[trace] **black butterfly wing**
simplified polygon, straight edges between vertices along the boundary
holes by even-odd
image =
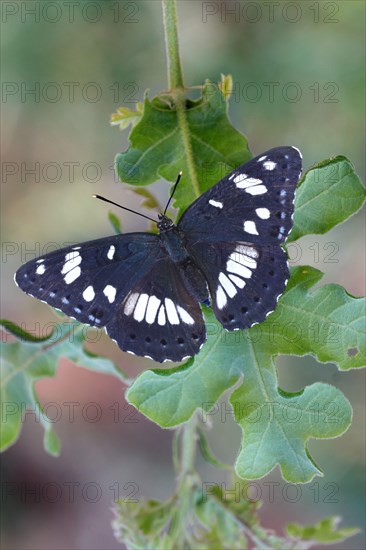
[[[252,159],[232,172],[197,199],[184,213],[179,222],[178,226],[185,234],[190,243],[198,241],[214,240],[231,241],[235,242],[243,240],[255,243],[282,243],[292,227],[293,204],[295,195],[295,190],[301,174],[301,154],[295,147],[285,146],[272,149]]]
[[[45,302],[83,323],[98,327],[105,327],[109,336],[114,339],[121,349],[142,356],[148,356],[159,362],[166,360],[181,361],[184,357],[196,354],[205,339],[205,329],[202,314],[198,302],[189,291],[179,269],[171,260],[162,246],[159,236],[146,233],[131,233],[96,240],[65,248],[31,261],[20,267],[15,276],[16,283],[24,292]]]
[[[280,245],[285,239],[292,226],[293,206],[296,187],[301,174],[301,154],[295,147],[279,147],[259,155],[232,172],[200,197],[185,211],[178,225],[179,229],[183,231],[189,253],[207,280],[216,316],[227,330],[244,329],[264,320],[269,313],[275,309],[278,298],[284,291],[289,275],[286,255]]]
[[[261,246],[256,244],[240,241],[234,242],[206,242],[197,243],[189,249],[194,262],[200,269],[207,280],[212,301],[212,306],[216,317],[227,330],[245,329],[265,320],[266,316],[275,309],[279,297],[284,291],[289,275],[286,253],[277,245]]]
[[[107,237],[64,248],[28,262],[19,268],[15,275],[15,282],[24,292],[45,302],[83,323],[99,327],[105,326],[114,316],[117,308],[129,291],[132,281],[143,278],[162,254],[158,236],[146,233],[130,233],[130,234]]]
[[[107,325],[106,329],[107,333],[118,345],[122,350],[147,357],[159,362],[167,360],[178,361],[197,354],[206,338],[205,326],[201,310],[198,301],[187,288],[183,274],[178,265],[172,262],[167,255],[155,263],[145,277],[131,283],[129,292],[113,318]]]

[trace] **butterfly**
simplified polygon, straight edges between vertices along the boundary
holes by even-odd
[[[279,297],[284,291],[289,275],[287,256],[281,246],[292,227],[295,190],[301,175],[301,152],[290,145],[269,150],[237,168],[204,193],[187,208],[176,225],[165,214],[159,214],[157,224],[159,233],[136,232],[111,236],[63,248],[26,263],[15,273],[15,282],[26,293],[41,300],[83,323],[104,328],[109,336],[124,351],[158,361],[181,361],[198,353],[207,337],[201,304],[210,304],[216,317],[226,330],[245,329],[263,321],[275,308]]]

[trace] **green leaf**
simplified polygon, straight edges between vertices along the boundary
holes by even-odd
[[[348,401],[338,389],[323,383],[316,383],[307,387],[299,394],[287,394],[274,386],[274,365],[269,360],[266,365],[257,350],[252,349],[253,365],[246,373],[246,383],[233,393],[230,400],[234,410],[236,419],[244,431],[242,447],[235,465],[237,474],[244,479],[259,479],[271,471],[276,465],[280,466],[284,480],[295,483],[307,483],[316,475],[322,475],[321,470],[315,463],[307,450],[307,441],[311,438],[331,438],[339,436],[349,427],[352,417],[352,410]]]
[[[130,133],[130,149],[116,156],[116,169],[121,181],[137,185],[147,185],[162,177],[171,182],[175,181],[178,173],[183,170],[182,181],[176,192],[175,203],[181,210],[185,208],[196,198],[230,171],[250,158],[246,139],[230,124],[227,114],[227,100],[217,85],[206,81],[200,98],[194,101],[186,100],[184,114],[179,116],[174,99],[160,96],[150,100],[145,96],[143,117]]]
[[[164,503],[154,500],[146,500],[142,499],[137,502],[133,502],[126,500],[119,500],[117,504],[117,513],[120,519],[114,524],[119,529],[124,528],[127,523],[130,529],[132,523],[135,522],[137,530],[139,530],[146,534],[154,535],[160,532],[171,519],[173,510],[170,502]]]
[[[110,123],[113,127],[115,125],[119,125],[121,129],[125,129],[131,124],[132,126],[136,125],[139,121],[143,113],[143,103],[137,102],[136,106],[136,110],[124,107],[119,107],[116,113],[112,113]]]
[[[177,511],[177,502],[173,502],[169,500],[163,503],[159,501],[142,499],[137,502],[132,502],[119,500],[115,509],[115,518],[112,524],[116,539],[130,548],[154,550],[161,549],[171,549],[175,548],[173,537],[166,532],[173,518]]]
[[[45,377],[55,377],[57,365],[60,359],[66,358],[75,364],[95,371],[115,376],[122,381],[126,381],[125,377],[110,360],[95,355],[85,349],[84,345],[87,340],[87,328],[76,322],[64,322],[60,324],[55,324],[52,332],[46,339],[32,340],[33,336],[11,322],[2,322],[2,326],[11,328],[12,334],[20,339],[11,343],[1,342],[1,399],[2,403],[1,416],[1,430],[0,449],[5,450],[16,442],[19,437],[22,425],[23,414],[28,409],[32,409],[36,414],[44,428],[44,447],[47,452],[56,456],[60,453],[60,443],[48,418],[42,410],[35,392],[34,385],[36,381]]]
[[[311,526],[303,526],[294,523],[288,524],[287,529],[288,535],[294,538],[303,540],[304,541],[312,541],[319,544],[327,544],[338,543],[358,533],[360,529],[354,528],[348,528],[338,529],[338,525],[341,519],[338,517],[328,517]]]
[[[50,454],[54,456],[58,456],[60,455],[61,445],[60,439],[50,426],[48,429],[45,429],[44,436],[44,442],[43,440],[45,450]]]
[[[209,411],[225,390],[234,385],[240,376],[240,369],[241,357],[236,358],[237,350],[235,346],[230,351],[221,345],[217,335],[218,323],[209,316],[207,327],[209,337],[199,355],[199,360],[189,360],[184,365],[170,369],[157,369],[144,371],[131,386],[126,394],[126,399],[149,418],[163,427],[173,427],[189,419],[197,408],[201,406],[204,411]]]
[[[228,507],[225,507],[224,502],[214,498],[200,498],[197,502],[195,510],[197,517],[204,528],[201,532],[196,532],[196,540],[202,542],[201,546],[194,545],[194,548],[198,547],[203,549],[207,548],[234,549],[241,550],[248,547],[248,542],[243,530],[242,525]]]
[[[136,189],[131,189],[135,194],[144,197],[146,200],[141,201],[141,207],[144,207],[150,209],[157,209],[160,211],[162,210],[159,204],[159,203],[153,195],[147,190],[143,188],[138,188]]]
[[[122,227],[120,219],[112,212],[109,212],[108,214],[108,218],[116,234],[118,235],[122,233]]]
[[[355,213],[363,204],[366,192],[350,161],[345,156],[338,156],[333,159],[322,161],[307,172],[299,184],[296,195],[295,203],[294,226],[287,240],[289,242],[294,241],[307,234],[323,234]]]
[[[198,436],[198,441],[201,453],[203,457],[207,462],[216,467],[222,469],[232,470],[232,465],[225,464],[220,461],[215,457],[210,448],[206,435],[202,429],[199,426],[197,430]]]
[[[221,81],[218,85],[220,90],[223,94],[227,102],[230,98],[232,93],[233,87],[233,80],[232,75],[227,75],[221,74]]]
[[[37,336],[26,331],[21,327],[8,320],[2,319],[0,321],[0,326],[8,332],[20,340],[27,342],[43,342],[48,340],[52,335],[53,330],[51,334],[44,336]]]
[[[262,348],[266,347],[268,351],[291,355],[297,355],[314,354],[320,362],[334,362],[342,370],[362,367],[366,364],[365,319],[365,312],[366,300],[362,297],[353,297],[340,285],[328,284],[309,293],[310,288],[320,281],[323,275],[321,271],[308,266],[302,266],[291,269],[291,275],[286,291],[280,300],[277,308],[264,323],[251,329]]]
[[[172,427],[189,419],[197,408],[201,408],[204,421],[211,408],[211,414],[223,414],[215,403],[222,393],[234,385],[243,375],[243,383],[232,395],[230,400],[234,410],[235,418],[244,431],[243,443],[236,465],[238,476],[247,479],[255,479],[265,475],[278,463],[286,480],[294,482],[305,482],[322,473],[308,453],[307,442],[309,438],[327,438],[339,436],[347,429],[351,421],[352,411],[349,403],[339,390],[319,383],[300,390],[298,394],[289,394],[278,388],[274,358],[279,354],[299,355],[314,354],[321,362],[334,361],[341,369],[355,368],[365,364],[365,348],[363,323],[365,300],[352,297],[339,285],[327,285],[312,292],[308,291],[322,276],[321,272],[311,267],[298,267],[293,269],[288,288],[279,301],[277,308],[265,322],[248,330],[231,333],[224,332],[210,310],[205,309],[208,332],[208,340],[196,358],[179,367],[146,371],[137,378],[127,393],[127,399],[144,414],[163,427]]]
[[[201,486],[194,483],[191,487],[187,478],[178,492],[171,498],[164,502],[142,499],[135,503],[118,501],[115,511],[115,518],[113,525],[115,537],[128,548],[151,549],[171,549],[182,548],[198,550],[205,550],[209,548],[236,549],[240,550],[247,547],[247,540],[242,523],[244,515],[239,519],[241,510],[248,511],[252,505],[247,502],[237,510],[232,510],[220,491],[212,491],[208,494],[204,494]],[[187,525],[192,526],[187,531]]]
[[[350,404],[339,390],[325,384],[314,384],[295,394],[289,394],[279,389],[273,359],[278,354],[304,355],[311,352],[320,361],[332,361],[344,369],[360,366],[365,363],[365,344],[362,336],[365,299],[351,297],[339,285],[327,285],[309,294],[309,288],[322,278],[319,271],[309,267],[300,267],[293,269],[288,289],[281,299],[275,312],[263,323],[243,334],[247,358],[244,382],[232,395],[230,400],[233,406],[236,417],[244,432],[241,452],[238,457],[236,467],[239,476],[248,479],[256,479],[267,474],[278,463],[285,479],[294,482],[306,482],[322,472],[310,456],[306,445],[309,438],[335,437],[343,433],[351,422],[352,412]],[[353,356],[348,355],[351,348],[359,351]]]

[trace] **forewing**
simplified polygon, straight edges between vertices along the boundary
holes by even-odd
[[[179,361],[197,354],[206,337],[204,321],[199,304],[186,286],[183,275],[178,265],[173,263],[169,257],[164,257],[154,264],[144,278],[137,280],[130,285],[130,290],[113,318],[107,325],[106,329],[107,333],[118,345],[123,350],[138,355],[148,357],[161,363],[166,360]]]
[[[241,241],[232,243],[224,242],[211,242],[197,243],[189,250],[196,264],[200,268],[208,283],[212,300],[213,311],[220,322],[227,330],[246,329],[256,323],[262,322],[275,308],[279,297],[284,290],[289,276],[286,254],[279,245],[263,246]]]
[[[244,240],[254,243],[283,243],[292,226],[293,206],[296,186],[301,174],[301,155],[297,148],[286,146],[272,149],[252,159],[232,172],[196,200],[184,213],[178,225],[190,243],[198,241],[211,241],[213,235],[217,240],[236,241]]]
[[[103,327],[116,315],[116,310],[130,290],[132,281],[144,277],[161,255],[158,236],[146,233],[131,233],[91,241],[75,246],[64,248],[28,262],[18,269],[15,275],[15,282],[26,293],[62,311],[67,315],[92,326]]]

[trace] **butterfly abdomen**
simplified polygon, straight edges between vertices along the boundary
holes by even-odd
[[[174,226],[170,231],[160,233],[161,241],[170,258],[174,263],[178,264],[181,275],[190,291],[199,303],[209,302],[209,294],[206,280],[199,268],[195,265],[186,248],[182,236],[178,229]]]

